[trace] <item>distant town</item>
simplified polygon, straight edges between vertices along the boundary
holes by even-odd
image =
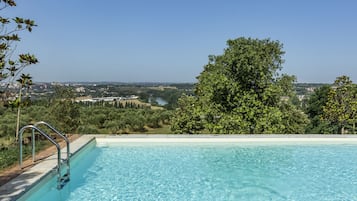
[[[29,91],[31,98],[35,100],[52,96],[55,87],[58,86],[72,87],[76,97],[75,102],[89,102],[93,103],[98,102],[107,102],[143,99],[149,102],[150,97],[154,91],[156,96],[165,90],[178,91],[188,94],[193,94],[194,83],[134,83],[108,82],[80,82],[76,83],[72,82],[37,82],[32,85]],[[309,97],[309,95],[313,93],[315,89],[324,85],[328,85],[330,84],[318,83],[295,83],[295,89],[297,97],[301,101]],[[13,83],[7,87],[15,93],[20,86],[18,83]]]

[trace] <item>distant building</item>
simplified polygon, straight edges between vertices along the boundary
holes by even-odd
[[[85,92],[85,88],[83,87],[78,87],[74,90],[78,93],[84,93]]]
[[[309,87],[305,89],[309,92],[314,92],[316,88],[317,87]]]
[[[75,100],[75,102],[90,102],[92,103],[104,101],[102,102],[112,102],[126,100],[135,100],[139,98],[139,96],[133,95],[125,97],[97,97],[93,98],[89,96],[85,97],[77,97]]]

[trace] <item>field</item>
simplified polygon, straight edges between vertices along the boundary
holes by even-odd
[[[124,105],[126,104],[130,104],[131,103],[139,106],[150,107],[150,109],[157,110],[161,110],[165,108],[157,106],[152,106],[151,104],[140,101],[140,100],[135,99],[133,100],[120,100],[119,102]]]

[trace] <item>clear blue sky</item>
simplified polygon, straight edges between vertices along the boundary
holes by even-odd
[[[101,1],[89,0],[17,0],[18,8],[8,8],[6,13],[13,16],[17,15],[34,19],[39,26],[30,34],[22,35],[23,40],[18,46],[19,50],[35,54],[40,59],[40,64],[27,68],[36,81],[108,81],[131,82],[194,82],[208,60],[208,54],[222,54],[227,40],[239,37],[268,38],[284,43],[285,61],[283,72],[297,76],[299,82],[323,82],[332,83],[338,75],[347,75],[357,82],[357,0],[301,0],[297,1],[275,0],[171,0],[105,0]]]

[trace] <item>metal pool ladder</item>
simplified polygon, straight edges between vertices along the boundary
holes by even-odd
[[[28,125],[21,128],[19,132],[19,139],[20,155],[19,164],[21,169],[22,167],[23,158],[22,153],[22,138],[23,134],[26,129],[31,129],[32,131],[32,157],[34,163],[35,161],[35,131],[36,131],[43,136],[53,144],[56,146],[57,152],[57,165],[56,169],[57,177],[57,189],[62,189],[64,185],[70,181],[70,155],[71,157],[70,148],[70,144],[68,138],[52,126],[44,121],[39,121],[41,122],[38,122],[33,125]],[[61,148],[59,144],[49,135],[42,130],[37,127],[40,125],[44,125],[55,133],[59,136],[65,140],[66,144],[67,151],[67,155],[66,159],[62,159],[61,156]],[[63,164],[66,168],[66,172],[62,176],[62,166]]]

